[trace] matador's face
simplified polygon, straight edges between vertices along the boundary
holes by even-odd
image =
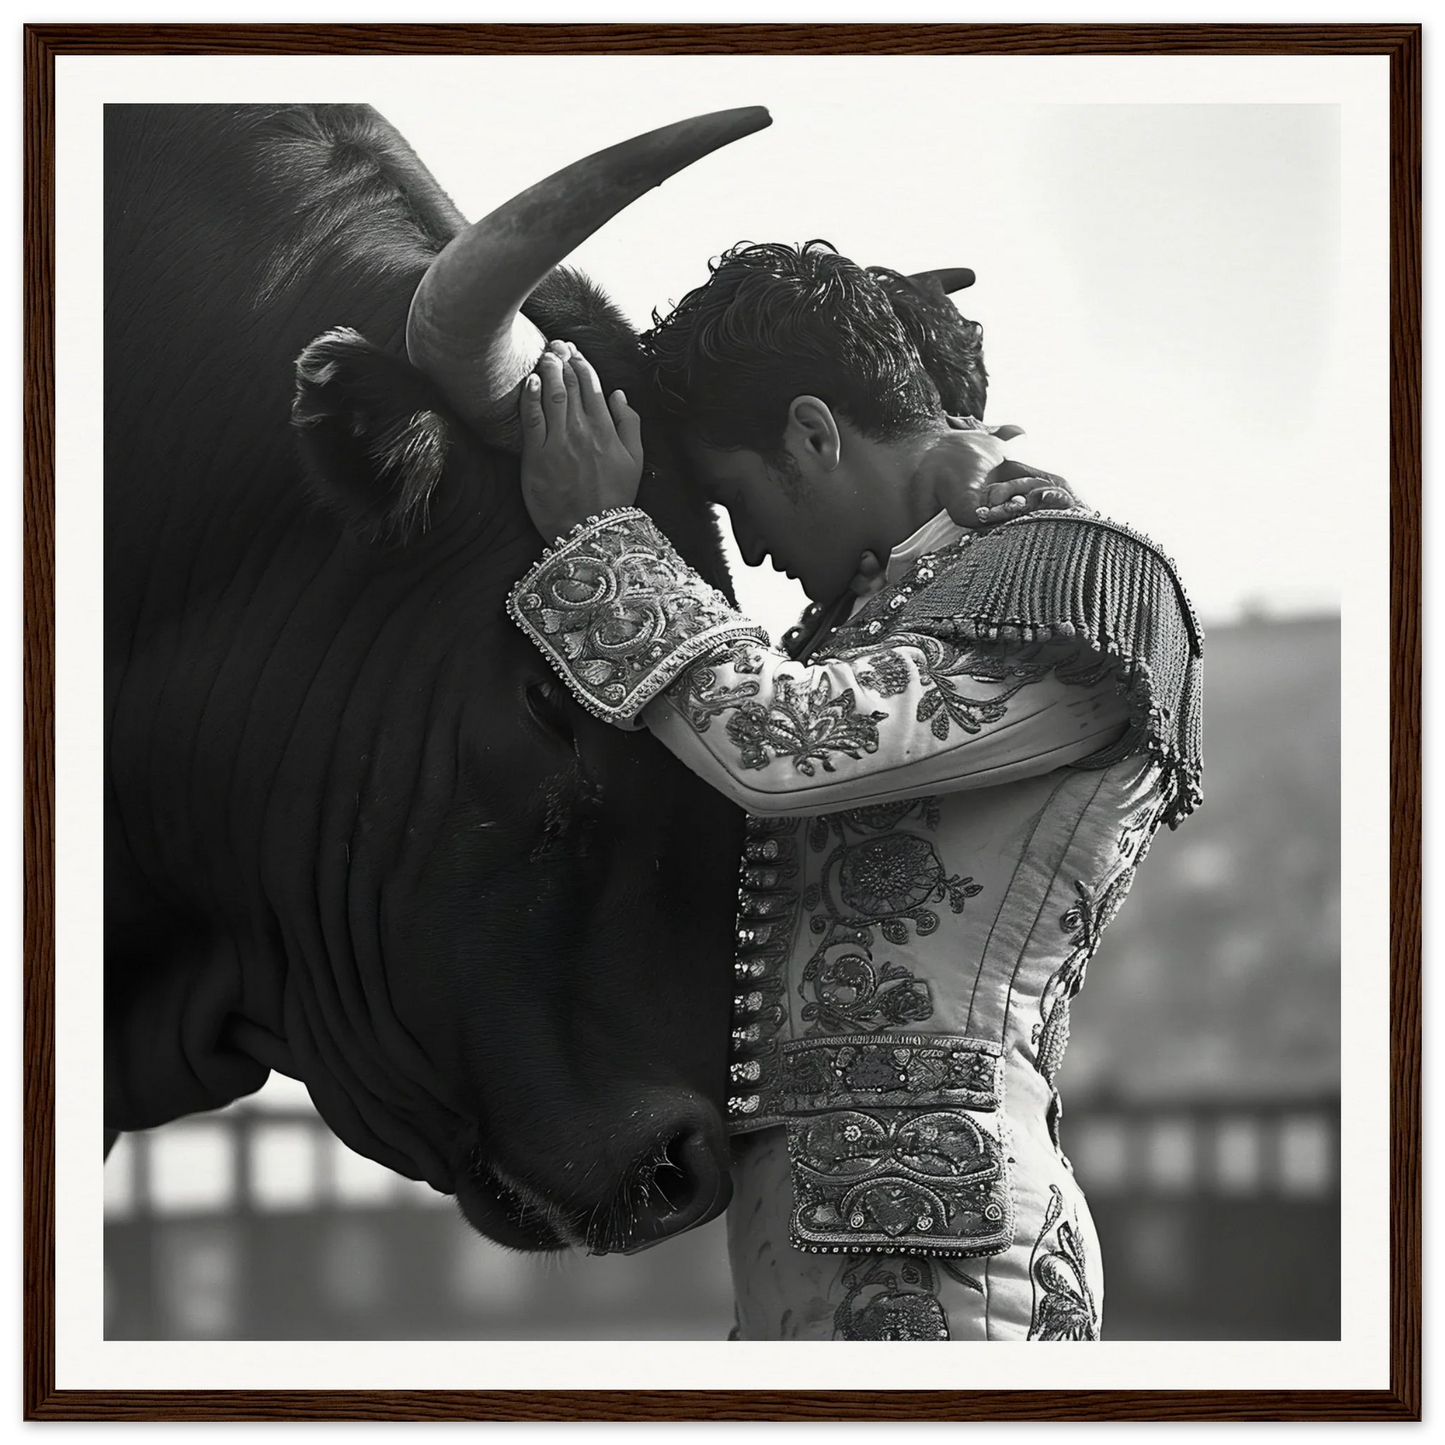
[[[856,574],[863,550],[877,550],[876,493],[850,474],[838,474],[823,485],[788,453],[777,463],[749,449],[721,450],[694,442],[687,445],[688,460],[708,499],[725,508],[742,560],[751,567],[770,560],[774,569],[799,582],[809,599],[826,604],[839,597]]]

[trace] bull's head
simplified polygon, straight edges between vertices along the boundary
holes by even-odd
[[[491,1238],[522,1247],[634,1248],[714,1216],[728,1201],[726,1144],[719,1109],[724,1082],[734,889],[741,834],[737,814],[646,737],[624,737],[578,709],[503,617],[501,596],[541,547],[521,511],[515,472],[518,391],[550,335],[577,339],[609,385],[638,396],[636,340],[621,318],[580,275],[555,269],[584,238],[646,190],[712,150],[768,124],[766,111],[751,109],[692,119],[609,149],[558,172],[455,236],[428,269],[410,302],[405,361],[344,330],[323,335],[299,358],[295,416],[314,483],[387,575],[426,594],[426,622],[445,639],[435,647],[405,626],[396,722],[375,735],[377,750],[415,729],[421,688],[460,701],[453,720],[389,787],[361,789],[348,872],[377,867],[376,979],[397,1032],[368,1063],[381,1086],[354,1065],[368,1050],[343,1048],[338,1071],[319,1048],[300,1071],[329,1122],[354,1146],[457,1193],[468,1219]],[[652,438],[649,492],[642,498],[686,553],[720,582],[706,510],[682,496],[672,461]]]

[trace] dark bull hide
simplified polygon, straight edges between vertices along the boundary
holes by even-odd
[[[714,1216],[728,1201],[723,1098],[740,815],[645,734],[621,734],[576,709],[504,614],[504,594],[542,548],[521,505],[507,424],[539,337],[512,317],[521,299],[541,335],[575,338],[610,386],[640,398],[634,334],[588,281],[554,264],[634,195],[717,146],[766,124],[765,112],[730,112],[655,134],[525,194],[500,221],[466,223],[397,133],[367,106],[107,106],[106,111],[106,1128],[145,1129],[254,1091],[274,1068],[304,1081],[327,1124],[353,1149],[450,1194],[484,1235],[519,1248],[633,1249]],[[641,499],[687,558],[719,586],[728,586],[711,515],[677,483],[676,464],[650,432],[652,477]]]

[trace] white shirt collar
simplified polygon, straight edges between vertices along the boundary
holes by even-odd
[[[967,530],[953,521],[948,512],[944,509],[891,550],[885,569],[885,579],[890,585],[899,581],[923,554],[953,542]]]
[[[921,556],[930,551],[938,549],[954,541],[968,530],[954,522],[945,509],[939,513],[891,550],[885,569],[884,580],[879,586],[896,584]],[[850,609],[850,617],[869,599],[865,596],[856,599]]]

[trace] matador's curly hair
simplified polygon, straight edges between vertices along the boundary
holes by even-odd
[[[747,448],[773,459],[780,454],[788,404],[799,394],[817,395],[869,438],[891,440],[915,434],[943,411],[981,417],[987,391],[979,325],[962,318],[937,284],[919,285],[896,271],[858,266],[825,241],[813,240],[800,247],[777,243],[737,245],[709,264],[710,278],[665,315],[653,312],[653,328],[641,338],[655,409],[684,432],[715,448]]]

